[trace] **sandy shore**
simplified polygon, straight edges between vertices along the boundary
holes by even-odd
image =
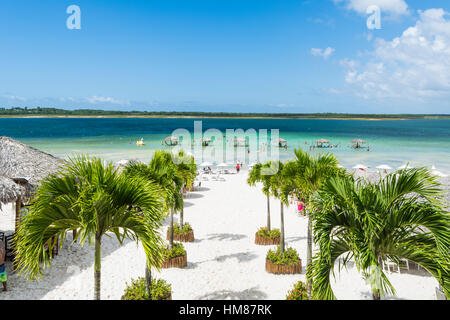
[[[255,231],[266,223],[266,205],[265,196],[256,188],[251,188],[246,184],[247,172],[242,172],[236,175],[224,175],[226,181],[203,181],[201,190],[193,193],[185,201],[185,220],[194,227],[196,242],[185,245],[188,256],[188,266],[184,269],[163,269],[157,275],[172,284],[173,299],[285,299],[287,293],[298,280],[305,280],[305,275],[273,275],[265,272],[265,255],[270,247],[257,246],[253,244]],[[42,281],[26,281],[12,272],[10,263],[7,263],[9,292],[5,293],[0,292],[0,299],[91,299],[93,295],[93,272],[94,248],[87,245],[83,247],[67,242],[54,260],[51,268],[44,271]],[[105,237],[103,241],[102,266],[102,299],[120,299],[127,282],[144,274],[145,260],[143,249],[134,242],[127,242],[121,247],[115,239]],[[394,272],[388,275],[397,291],[397,296],[387,298],[400,299],[435,299],[435,289],[437,282],[429,275],[422,271],[411,271],[407,273],[402,270],[401,274]],[[349,270],[336,273],[337,279],[332,284],[338,299],[371,299],[370,289],[354,268],[350,267]],[[290,207],[285,212],[286,244],[297,249],[303,262],[306,262],[306,242],[307,220],[295,213],[294,208]],[[279,227],[279,201],[271,200],[272,226]],[[0,226],[13,225],[12,215],[8,216],[4,213],[0,213]],[[166,232],[167,221],[161,231]]]

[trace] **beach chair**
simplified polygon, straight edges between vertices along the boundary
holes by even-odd
[[[398,274],[399,272],[400,274],[400,268],[399,264],[396,263],[388,259],[387,261],[382,260],[382,266],[383,270],[386,270],[386,267],[389,273],[391,272],[390,267],[392,266],[394,271],[395,267],[397,267]]]
[[[410,269],[409,264],[409,260],[407,259],[400,259],[400,263],[401,261],[402,265],[405,265],[407,270],[409,271]]]

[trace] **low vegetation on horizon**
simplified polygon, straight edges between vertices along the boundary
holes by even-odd
[[[105,110],[85,109],[69,110],[54,108],[28,108],[14,107],[12,108],[0,108],[0,117],[48,116],[83,116],[92,117],[99,116],[122,117],[198,117],[225,118],[229,117],[234,118],[270,118],[315,119],[410,119],[450,119],[450,114],[359,114],[337,113],[244,113],[222,112],[200,112],[194,111],[190,112],[170,111],[123,111]]]

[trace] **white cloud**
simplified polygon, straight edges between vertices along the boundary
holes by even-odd
[[[2,95],[1,97],[6,99],[9,100],[17,101],[21,101],[23,102],[27,100],[26,98],[19,96],[7,94]]]
[[[127,104],[123,102],[110,97],[92,96],[94,97],[88,98],[85,99],[90,102],[92,104],[101,103],[105,103],[121,105],[125,104]]]
[[[338,95],[345,93],[341,90],[340,90],[333,88],[328,88],[330,89],[325,89],[325,92],[329,94]]]
[[[382,13],[386,15],[397,16],[405,15],[409,14],[408,6],[405,0],[333,0],[336,4],[343,3],[347,9],[355,11],[360,14],[366,14],[367,8],[373,5],[377,6],[381,9]]]
[[[429,98],[450,96],[450,20],[446,19],[447,13],[442,9],[430,9],[423,12],[419,11],[420,16],[415,26],[408,28],[398,37],[390,41],[379,39],[375,41],[374,51],[370,53],[370,58],[366,63],[347,59],[340,62],[346,69],[346,82],[352,86],[356,94],[368,99],[373,98],[395,98],[419,100],[423,101]]]
[[[330,47],[329,47],[325,49],[316,48],[312,48],[310,52],[313,56],[320,56],[324,58],[324,59],[328,59],[335,51],[335,49]]]

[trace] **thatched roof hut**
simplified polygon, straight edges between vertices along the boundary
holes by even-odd
[[[32,187],[36,188],[41,180],[50,174],[57,172],[61,164],[61,160],[49,154],[24,144],[8,137],[0,137],[0,176],[8,177],[12,179],[22,177],[26,178]]]
[[[0,209],[1,207],[1,203],[7,203],[14,202],[20,197],[24,195],[24,191],[26,190],[16,183],[11,179],[3,176],[0,176]]]

